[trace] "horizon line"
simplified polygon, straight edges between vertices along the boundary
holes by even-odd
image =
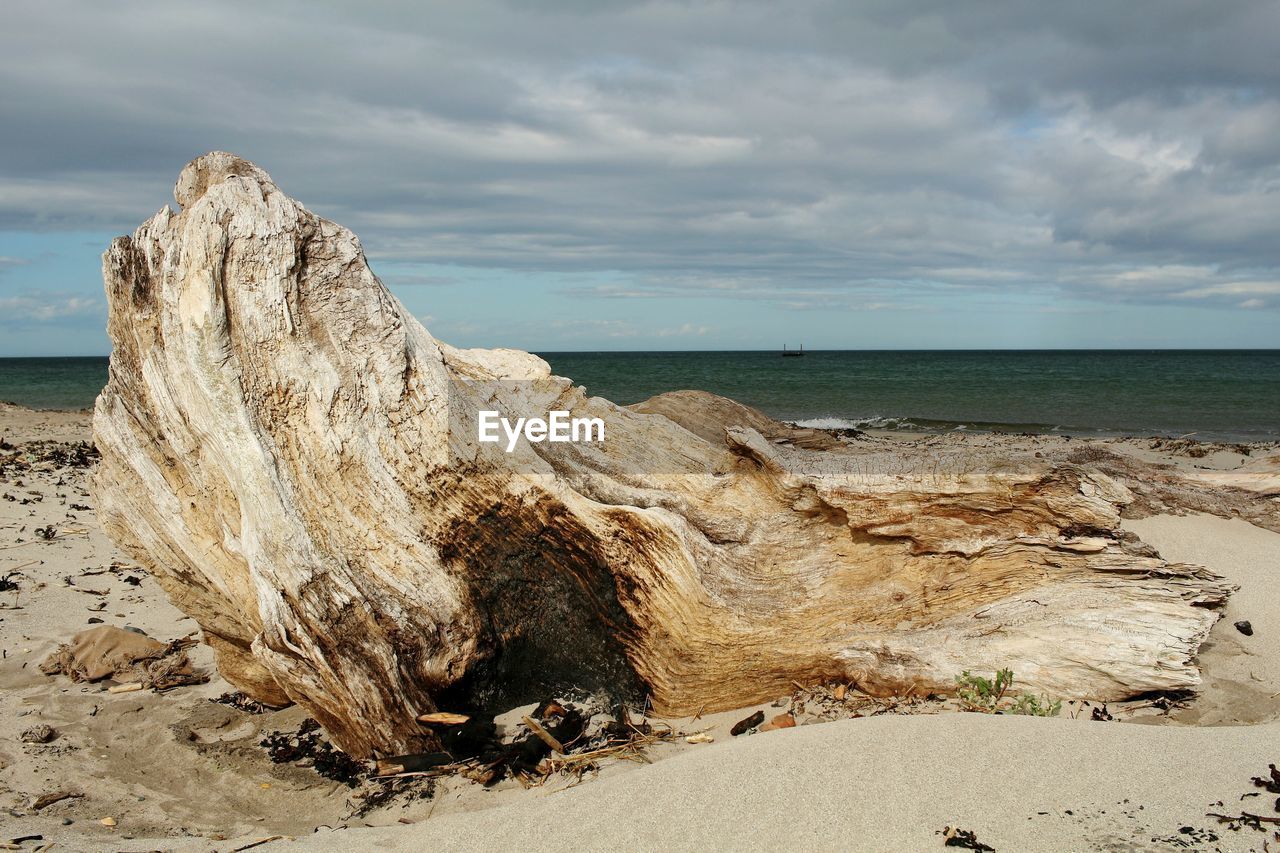
[[[831,348],[803,349],[804,353],[846,353],[850,352],[881,353],[899,352],[906,353],[937,352],[959,353],[964,352],[983,353],[1006,352],[1280,352],[1280,347],[1215,347],[1193,346],[1163,346],[1159,347],[947,347],[929,348],[908,347],[890,348]],[[644,354],[663,353],[680,354],[703,353],[782,353],[782,348],[762,349],[731,348],[677,349],[592,349],[528,349],[523,351],[536,355],[543,354],[561,355],[568,354]],[[33,359],[110,358],[111,353],[84,354],[0,355],[0,360]],[[461,349],[520,349],[513,347],[457,347]]]

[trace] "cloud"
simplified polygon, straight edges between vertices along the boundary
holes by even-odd
[[[711,326],[686,323],[676,327],[647,328],[628,321],[612,319],[596,319],[574,318],[555,320],[551,324],[561,336],[567,339],[601,337],[616,339],[624,339],[653,336],[657,338],[690,337],[704,336],[711,330]]]
[[[57,323],[82,318],[93,318],[100,319],[105,317],[105,305],[101,299],[65,294],[25,293],[16,295],[0,296],[0,325],[15,327],[37,324]]]
[[[392,287],[448,287],[463,283],[458,277],[427,274],[405,273],[398,273],[388,274],[384,273],[378,277],[386,284]]]
[[[201,151],[223,147],[255,160],[306,205],[358,231],[376,265],[436,264],[543,273],[609,273],[610,285],[563,287],[560,292],[590,299],[728,298],[800,310],[924,310],[939,292],[1274,310],[1280,302],[1264,285],[1280,280],[1280,65],[1273,60],[1280,6],[1266,0],[1043,4],[804,0],[780,8],[770,3],[498,3],[402,5],[378,2],[345,9],[313,4],[233,2],[206,10],[144,0],[127,11],[88,2],[27,3],[9,10],[1,38],[0,229],[130,229],[165,201],[180,166]],[[435,276],[387,275],[393,287],[452,284]]]
[[[1252,309],[1280,307],[1280,275],[1262,270],[1233,270],[1211,265],[1198,266],[1170,264],[1138,267],[1083,276],[1073,282],[1074,292],[1098,298],[1134,302],[1200,303]]]
[[[675,328],[663,328],[656,331],[656,336],[661,338],[674,337],[699,337],[704,336],[711,331],[711,327],[706,325],[698,325],[689,323],[685,323],[680,326]]]
[[[882,281],[846,282],[851,288],[814,286],[800,287],[791,284],[779,286],[767,277],[652,276],[627,283],[586,284],[556,288],[554,292],[568,297],[607,300],[639,300],[710,297],[751,302],[764,302],[791,310],[827,310],[890,311],[895,310],[934,311],[935,307],[927,303],[896,300],[894,283]],[[938,289],[921,283],[917,290],[925,291]]]

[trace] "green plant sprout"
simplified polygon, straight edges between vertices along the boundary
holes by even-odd
[[[996,672],[992,680],[974,674],[967,670],[955,678],[957,685],[956,695],[965,710],[984,713],[1003,713],[1047,717],[1058,716],[1062,706],[1062,699],[1051,700],[1046,696],[1037,697],[1025,692],[1015,697],[1006,696],[1014,682],[1014,675],[1010,669],[1006,668]]]

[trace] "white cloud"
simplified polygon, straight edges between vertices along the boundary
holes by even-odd
[[[674,328],[663,328],[656,331],[656,336],[661,338],[674,337],[705,336],[712,328],[706,325],[697,325],[690,323],[685,323],[678,327]]]
[[[105,306],[101,299],[70,295],[28,293],[9,296],[0,296],[0,323],[9,326],[19,326],[34,323],[49,323],[78,318],[105,316]]]

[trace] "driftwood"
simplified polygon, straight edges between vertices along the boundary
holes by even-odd
[[[459,350],[434,340],[370,272],[356,236],[290,200],[256,165],[215,152],[186,166],[174,192],[182,212],[162,209],[131,236],[116,239],[103,258],[113,352],[110,379],[94,411],[100,516],[113,539],[156,576],[177,605],[200,622],[224,676],[244,693],[269,704],[298,701],[354,756],[431,751],[439,740],[415,718],[444,704],[524,702],[573,686],[651,701],[660,714],[686,714],[741,706],[789,692],[793,683],[849,682],[877,695],[949,691],[958,672],[1012,668],[1023,687],[1067,698],[1115,700],[1146,691],[1194,688],[1200,679],[1193,658],[1229,589],[1205,570],[1150,557],[1118,534],[1118,508],[1130,498],[1124,486],[1079,465],[938,455],[926,458],[785,427],[728,401],[702,394],[657,398],[631,410],[588,395],[532,355],[508,350]],[[478,411],[544,417],[552,409],[606,421],[601,443],[519,443],[513,452],[477,440]]]
[[[451,765],[455,760],[450,754],[442,752],[397,756],[376,760],[374,775],[379,776],[394,776],[409,773],[420,773]]]
[[[432,712],[417,716],[418,721],[424,723],[444,725],[461,725],[467,723],[470,717],[466,715],[448,712]]]
[[[554,752],[558,754],[564,754],[566,750],[564,746],[539,723],[531,717],[526,715],[522,720],[531,733],[542,741]]]

